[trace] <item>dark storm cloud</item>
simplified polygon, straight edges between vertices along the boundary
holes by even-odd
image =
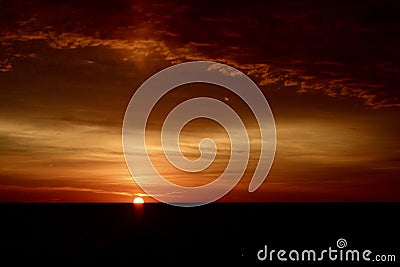
[[[399,38],[400,23],[397,15],[400,11],[400,5],[393,1],[350,1],[342,2],[320,1],[230,1],[207,2],[191,1],[181,3],[173,1],[162,2],[152,1],[70,1],[66,2],[48,1],[5,1],[0,4],[3,11],[0,19],[3,34],[0,38],[4,50],[0,56],[0,72],[10,72],[17,53],[12,48],[11,43],[18,41],[46,40],[54,49],[66,49],[89,46],[107,46],[113,49],[134,49],[137,45],[133,40],[154,41],[154,46],[150,49],[162,50],[165,58],[173,62],[199,59],[216,60],[231,64],[249,73],[261,84],[277,84],[282,87],[289,86],[296,86],[300,92],[318,90],[327,95],[345,97],[349,96],[361,98],[368,105],[375,107],[400,105],[398,90],[400,67]],[[20,57],[27,57],[30,52],[26,51],[27,55],[20,52]]]
[[[223,1],[216,5],[208,4],[195,4],[181,17],[172,17],[167,25],[169,31],[176,30],[180,43],[211,43],[215,46],[211,48],[204,46],[198,49],[204,54],[215,58],[222,54],[241,65],[248,64],[249,68],[256,67],[260,64],[267,64],[270,68],[260,70],[259,77],[264,72],[273,81],[282,81],[292,85],[298,85],[300,90],[305,91],[317,89],[331,96],[354,96],[364,99],[366,104],[374,106],[399,106],[398,90],[399,76],[395,74],[400,72],[400,55],[399,51],[400,39],[397,34],[400,30],[400,22],[397,15],[400,10],[400,5],[395,2],[371,1],[330,2],[326,1],[264,1],[247,3],[240,1],[227,2]],[[183,28],[179,26],[181,20],[186,22]]]

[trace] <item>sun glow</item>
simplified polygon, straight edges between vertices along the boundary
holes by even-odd
[[[133,201],[134,204],[143,204],[144,203],[144,199],[140,197],[135,197]]]

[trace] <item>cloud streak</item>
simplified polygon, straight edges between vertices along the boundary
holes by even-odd
[[[32,30],[31,23],[38,23],[36,18],[32,18],[23,23],[18,21],[17,28],[5,32],[0,41],[6,47],[15,42],[28,42],[43,41],[50,47],[54,49],[75,49],[89,47],[103,47],[118,51],[120,50],[130,52],[123,60],[135,60],[152,55],[168,61],[173,64],[193,60],[209,60],[229,64],[249,75],[261,85],[277,85],[283,88],[297,86],[297,91],[302,93],[317,92],[333,97],[351,97],[360,99],[368,106],[375,108],[386,107],[400,107],[399,98],[393,88],[399,81],[393,80],[394,76],[387,76],[385,80],[374,80],[370,79],[377,72],[382,72],[381,68],[386,67],[386,72],[390,71],[397,73],[400,69],[393,65],[376,62],[377,66],[367,69],[349,62],[328,60],[311,60],[306,58],[297,60],[290,59],[290,52],[285,56],[278,58],[269,58],[261,54],[262,60],[256,59],[258,52],[247,49],[246,53],[242,54],[245,49],[241,44],[237,44],[237,50],[232,50],[222,56],[213,52],[224,48],[224,38],[219,43],[205,39],[201,41],[192,41],[180,43],[172,42],[162,34],[154,34],[144,39],[137,36],[133,38],[123,39],[117,37],[113,38],[101,38],[79,30],[67,32],[58,30],[56,24],[47,30]],[[212,24],[204,27],[212,26],[217,23],[220,28],[223,23],[238,25],[246,18],[209,18],[204,20]],[[0,72],[11,72],[13,63],[16,59],[15,54],[6,53],[0,61]],[[182,32],[173,32],[167,25],[166,29],[158,29],[170,36],[182,36]],[[289,17],[299,21],[305,19],[292,13]],[[281,19],[285,17],[278,12],[271,16],[275,19]],[[168,25],[174,19],[166,17],[164,22]],[[151,9],[150,15],[155,17],[156,10]],[[130,32],[128,25],[125,31]],[[239,36],[244,35],[238,31]],[[83,22],[77,21],[77,25]],[[84,62],[92,62],[90,59]],[[153,28],[158,26],[152,24]]]

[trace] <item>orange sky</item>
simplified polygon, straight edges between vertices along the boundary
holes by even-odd
[[[197,142],[205,137],[214,137],[219,148],[216,162],[202,173],[190,176],[174,169],[162,156],[159,134],[163,116],[176,104],[194,96],[209,96],[224,101],[237,111],[245,123],[252,141],[250,162],[242,181],[221,201],[400,201],[399,162],[400,158],[399,93],[399,40],[395,33],[399,31],[398,4],[385,5],[380,2],[331,4],[327,2],[304,1],[236,2],[229,5],[191,2],[113,1],[107,3],[68,1],[57,3],[50,1],[1,1],[0,38],[0,201],[7,202],[131,201],[136,194],[143,194],[147,201],[152,201],[134,182],[126,166],[122,152],[121,135],[124,113],[131,97],[140,84],[159,70],[177,63],[195,60],[208,60],[228,64],[242,71],[257,83],[267,99],[275,116],[277,135],[276,157],[269,176],[259,190],[251,194],[246,191],[258,156],[257,129],[251,114],[236,96],[217,86],[189,85],[177,89],[162,100],[152,115],[148,130],[154,165],[174,183],[191,186],[204,184],[215,179],[225,166],[229,153],[229,142],[223,129],[216,124],[200,120],[187,125],[182,133],[181,146],[188,157],[198,157]]]

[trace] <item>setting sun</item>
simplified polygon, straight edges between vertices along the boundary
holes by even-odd
[[[135,197],[133,201],[134,204],[143,204],[144,203],[144,199],[140,197]]]

